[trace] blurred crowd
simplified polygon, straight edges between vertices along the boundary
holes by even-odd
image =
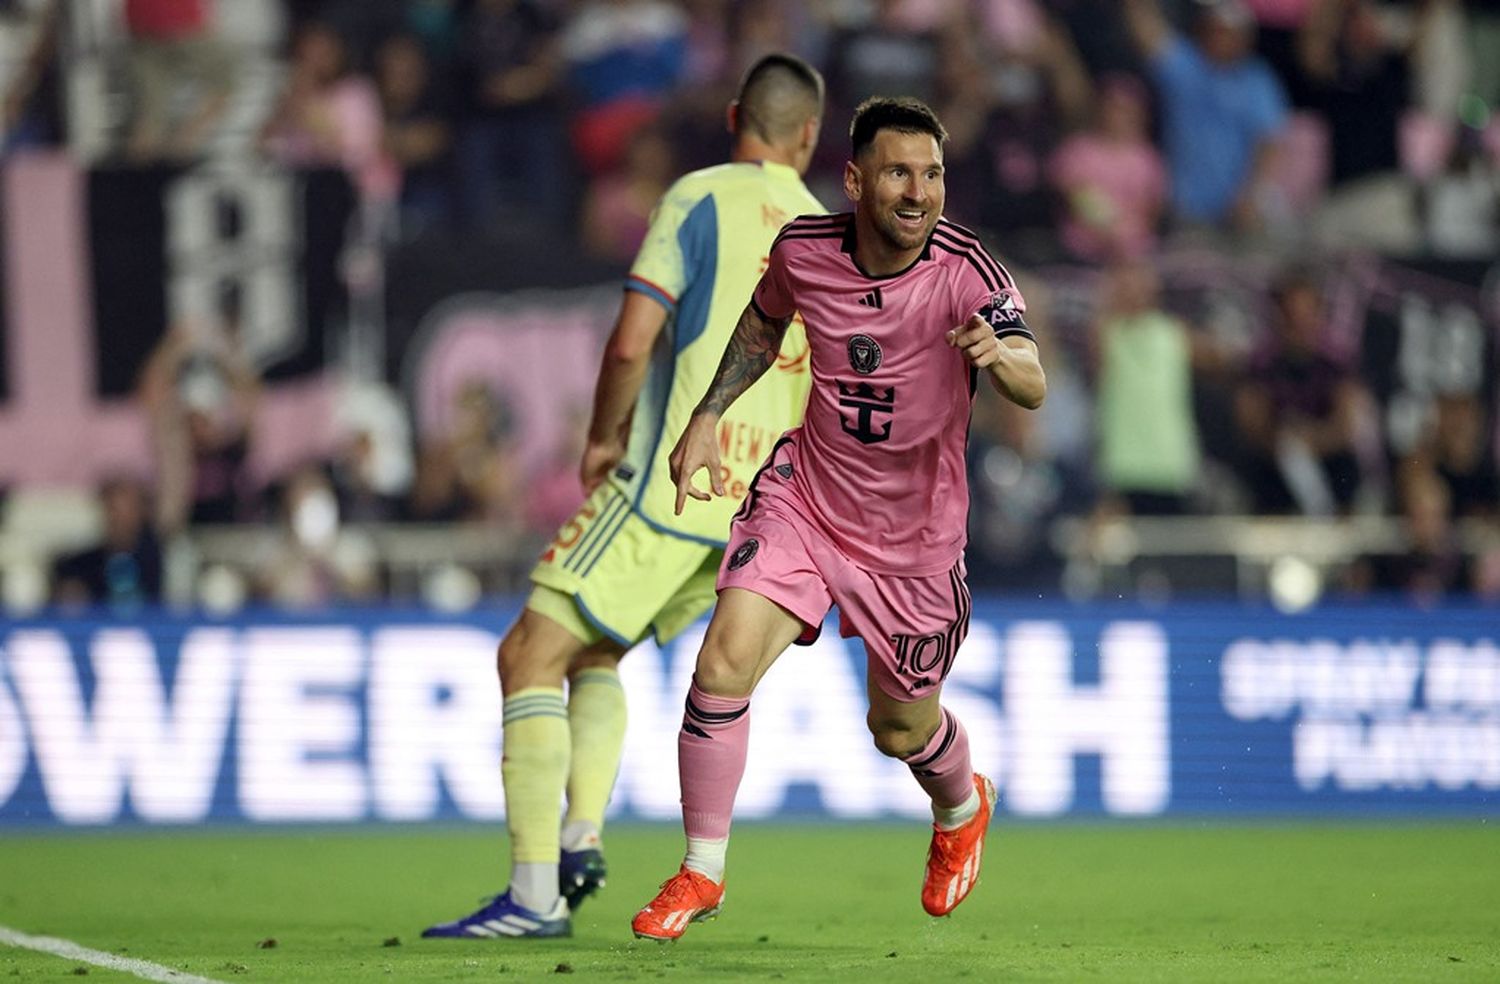
[[[1163,233],[1199,233],[1478,255],[1495,253],[1495,169],[1500,133],[1490,114],[1500,97],[1500,4],[1488,0],[482,0],[281,0],[281,83],[252,136],[258,150],[287,164],[344,166],[369,200],[398,202],[406,235],[434,227],[483,230],[508,222],[546,223],[603,256],[627,261],[640,239],[651,204],[676,173],[719,160],[727,147],[723,108],[745,66],[769,49],[793,50],[824,70],[829,84],[829,127],[811,182],[834,202],[844,150],[840,127],[857,101],[872,93],[905,92],[933,103],[949,127],[950,210],[956,220],[989,231],[1018,262],[1058,254],[1096,261],[1149,252]],[[215,0],[114,0],[125,33],[128,122],[114,150],[124,160],[190,159],[205,152],[248,56],[215,32]],[[63,139],[56,58],[69,6],[60,0],[6,0],[0,4],[0,65],[7,149]]]
[[[974,424],[974,568],[981,581],[1035,585],[1050,549],[1040,521],[1054,515],[1385,514],[1401,517],[1411,549],[1359,558],[1340,574],[1343,589],[1500,595],[1500,568],[1457,547],[1456,521],[1494,519],[1498,506],[1493,391],[1434,391],[1409,440],[1393,455],[1370,421],[1379,415],[1368,379],[1334,328],[1326,258],[1348,250],[1490,261],[1500,245],[1500,1],[1483,0],[285,0],[280,89],[246,137],[252,151],[291,166],[344,168],[393,243],[485,236],[500,228],[538,229],[602,261],[625,265],[643,238],[652,205],[679,172],[721,161],[729,147],[723,110],[743,69],[768,50],[792,50],[821,68],[829,84],[828,124],[808,184],[830,208],[842,207],[843,128],[854,105],[870,94],[909,94],[931,102],[947,125],[948,216],[980,230],[1022,280],[1044,340],[1053,392],[1043,413],[1025,419],[983,399]],[[391,461],[390,432],[413,444],[400,423],[357,433],[337,460],[287,477],[278,500],[246,490],[242,473],[257,384],[227,344],[202,367],[169,332],[142,385],[162,457],[148,508],[145,490],[114,482],[103,491],[113,552],[83,575],[60,563],[56,591],[159,590],[160,563],[136,554],[188,524],[282,517],[302,545],[343,520],[481,522],[544,538],[577,500],[572,446],[560,446],[549,474],[518,477],[505,396],[479,383],[462,391],[448,435],[414,444],[409,462]],[[128,39],[128,116],[113,153],[123,162],[185,161],[211,153],[245,57],[215,32],[214,0],[118,0]],[[64,141],[57,55],[67,6],[59,0],[0,0],[6,151]],[[1267,300],[1250,331],[1231,338],[1175,299],[1161,259],[1199,248],[1262,272]],[[381,589],[359,562],[309,561],[268,559],[260,596],[360,597]],[[1065,290],[1047,273],[1068,266]]]

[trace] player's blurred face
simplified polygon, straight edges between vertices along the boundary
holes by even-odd
[[[942,213],[945,199],[944,174],[941,149],[936,139],[928,133],[907,133],[894,130],[880,130],[858,164],[858,175],[848,174],[848,191],[875,230],[890,247],[903,252],[919,248],[926,242]]]

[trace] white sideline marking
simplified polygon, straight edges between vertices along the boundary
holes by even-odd
[[[60,957],[131,974],[138,977],[163,984],[221,984],[223,983],[147,961],[124,957],[102,951],[94,950],[64,939],[31,935],[0,925],[0,943],[50,954]]]

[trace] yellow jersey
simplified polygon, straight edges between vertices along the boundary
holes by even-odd
[[[631,269],[625,288],[653,297],[671,312],[653,355],[650,372],[635,407],[626,457],[613,473],[613,482],[628,494],[634,510],[653,527],[667,534],[723,547],[730,521],[778,436],[802,420],[810,384],[807,340],[800,316],[788,327],[776,365],[736,400],[719,421],[719,438],[725,496],[706,503],[689,499],[681,516],[674,515],[675,493],[667,458],[711,382],[736,324],[768,263],[770,246],[780,229],[796,215],[824,211],[793,167],[769,162],[736,162],[698,170],[678,179],[662,198],[651,218],[649,230]],[[697,487],[705,487],[707,476],[699,473]]]

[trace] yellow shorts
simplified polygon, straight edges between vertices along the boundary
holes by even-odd
[[[660,644],[669,641],[703,616],[714,603],[716,579],[723,549],[664,533],[652,527],[632,509],[627,495],[606,482],[589,497],[572,520],[563,525],[530,575],[535,586],[525,606],[558,622],[588,645],[608,637],[627,647],[641,641],[650,630]]]

